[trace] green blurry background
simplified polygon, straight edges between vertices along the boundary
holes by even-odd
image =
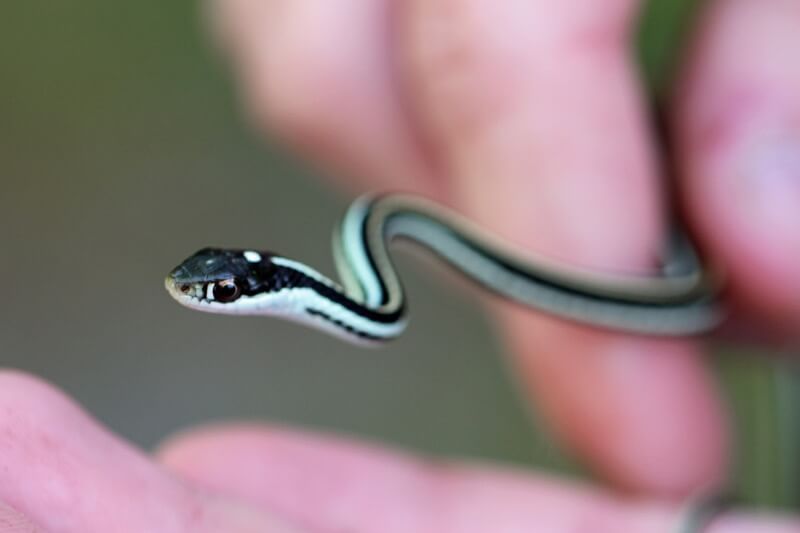
[[[184,256],[207,244],[266,247],[331,270],[329,231],[348,199],[322,187],[310,169],[255,134],[242,118],[228,74],[207,40],[198,3],[190,1],[27,0],[3,3],[0,12],[0,229],[0,364],[35,372],[66,390],[112,429],[146,448],[182,426],[223,418],[256,418],[348,432],[426,452],[481,457],[580,474],[580,469],[558,452],[552,442],[530,422],[502,362],[502,352],[473,299],[424,274],[416,262],[400,258],[415,312],[409,334],[386,350],[363,351],[282,322],[210,316],[188,312],[169,300],[161,285],[165,273]],[[800,388],[788,364],[734,355],[719,364],[735,409],[740,433],[736,474],[739,489],[753,502],[799,506],[798,411]],[[693,5],[689,0],[651,2],[644,19],[640,50],[652,87],[664,86]]]

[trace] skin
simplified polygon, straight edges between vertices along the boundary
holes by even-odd
[[[0,533],[114,531],[201,532],[414,532],[459,533],[491,531],[601,532],[668,533],[679,506],[673,502],[723,479],[730,445],[723,406],[696,342],[647,339],[590,331],[493,303],[492,311],[522,385],[562,441],[616,489],[601,489],[494,466],[419,460],[398,451],[283,428],[238,424],[197,429],[169,439],[154,456],[144,455],[102,428],[59,392],[34,378],[11,372],[0,373]],[[210,17],[234,67],[252,119],[355,189],[399,189],[420,192],[452,205],[514,243],[581,264],[616,270],[645,267],[657,249],[664,222],[659,165],[629,47],[632,20],[639,6],[632,0],[589,1],[390,0],[216,0]],[[738,324],[770,325],[778,336],[800,324],[800,230],[800,63],[793,54],[800,48],[800,0],[718,0],[709,4],[694,35],[670,110],[684,211],[705,250],[728,268],[732,305],[742,310]],[[799,532],[800,519],[731,511],[706,530],[714,533]]]

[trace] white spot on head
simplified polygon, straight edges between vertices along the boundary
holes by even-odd
[[[214,294],[213,289],[214,291],[214,284],[212,283],[207,284],[206,297],[209,301],[214,301]]]
[[[243,255],[246,260],[251,263],[257,263],[261,261],[262,260],[262,256],[257,252],[253,251],[246,251],[242,253],[244,254]]]

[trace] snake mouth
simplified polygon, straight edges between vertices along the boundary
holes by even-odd
[[[168,293],[176,300],[181,303],[196,302],[206,301],[206,284],[198,282],[189,283],[176,280],[174,276],[170,275],[165,278],[164,283]]]

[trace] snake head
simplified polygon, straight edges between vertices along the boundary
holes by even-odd
[[[169,273],[165,281],[165,285],[170,295],[181,304],[192,308],[216,312],[235,312],[235,308],[229,305],[241,298],[263,291],[265,284],[270,283],[274,269],[271,259],[275,254],[250,250],[242,250],[211,248],[204,248],[186,259]]]

